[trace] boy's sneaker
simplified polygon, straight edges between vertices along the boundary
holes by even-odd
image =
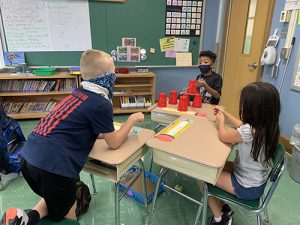
[[[234,212],[228,204],[225,204],[222,208],[222,212],[226,214],[230,217],[232,217],[234,213]]]
[[[227,215],[228,214],[223,213],[222,218],[220,222],[216,222],[214,219],[213,217],[210,224],[211,225],[231,225],[232,223],[232,218]]]
[[[0,178],[1,182],[4,187],[12,180],[18,177],[19,175],[19,173],[12,173],[6,174],[0,173]]]
[[[0,225],[27,225],[29,219],[27,214],[22,209],[14,208],[9,208],[4,214],[0,222]]]

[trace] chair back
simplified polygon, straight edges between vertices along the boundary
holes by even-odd
[[[269,201],[280,179],[282,175],[286,164],[285,149],[283,145],[279,143],[276,148],[275,152],[272,158],[272,168],[269,176],[269,180],[271,184],[267,193],[263,199],[263,202],[260,208],[265,208]]]

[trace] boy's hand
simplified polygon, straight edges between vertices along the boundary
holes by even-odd
[[[129,116],[128,120],[134,124],[138,122],[142,122],[144,119],[144,114],[140,112],[136,113],[135,113]]]
[[[203,79],[198,79],[197,81],[197,85],[198,87],[202,87],[206,88],[207,84]]]

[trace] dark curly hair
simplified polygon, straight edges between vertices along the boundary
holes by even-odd
[[[211,59],[212,63],[215,63],[217,56],[214,52],[210,51],[201,51],[199,55],[199,58],[203,56],[207,57]]]

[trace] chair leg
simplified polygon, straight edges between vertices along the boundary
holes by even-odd
[[[202,211],[203,205],[199,205],[199,206],[196,217],[194,224],[195,225],[198,223],[200,216]]]
[[[94,179],[94,175],[91,173],[90,172],[90,177],[92,182],[93,192],[94,195],[97,194],[95,183]]]
[[[263,212],[265,217],[265,220],[268,224],[269,222],[269,218],[267,208],[266,206]],[[262,197],[265,198],[264,194],[263,193]]]
[[[158,195],[159,185],[161,181],[163,176],[168,172],[168,170],[162,167],[158,176],[158,178],[154,194],[152,202],[152,206],[150,210],[149,217],[149,224],[152,224],[152,220],[155,208],[157,197]]]
[[[151,152],[150,155],[151,153],[150,164],[150,168],[149,169],[150,173],[152,173],[153,161],[153,151],[151,148]]]
[[[119,191],[119,182],[118,180],[115,184],[115,225],[120,225],[120,206]]]
[[[257,225],[262,225],[262,221],[261,214],[259,213],[256,214],[257,218]]]

